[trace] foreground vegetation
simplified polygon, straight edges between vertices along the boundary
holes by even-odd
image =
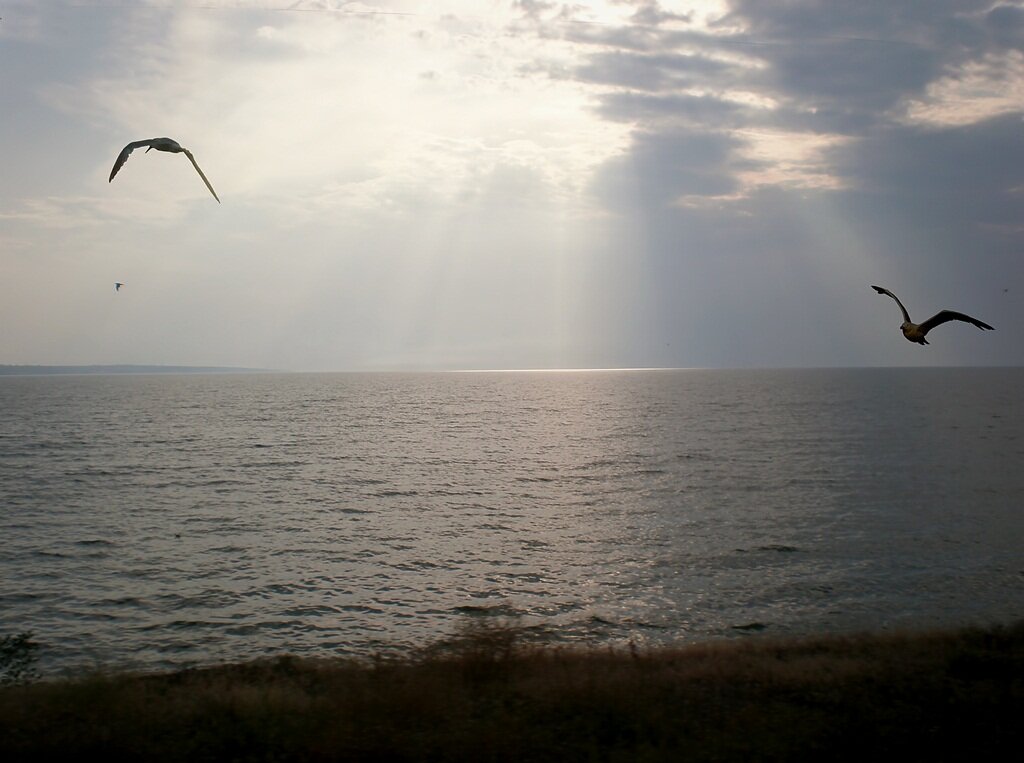
[[[514,627],[484,623],[471,624],[448,643],[403,660],[351,661],[286,658],[155,675],[93,675],[67,680],[28,683],[0,688],[0,760],[72,759],[171,761],[658,761],[859,760],[892,756],[899,760],[986,760],[1013,754],[1024,742],[1024,625],[943,632],[774,640],[762,637],[696,646],[621,651],[568,649],[525,645]]]

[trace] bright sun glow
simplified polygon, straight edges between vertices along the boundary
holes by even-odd
[[[535,176],[561,208],[583,205],[582,180],[597,165],[627,146],[627,128],[600,120],[592,113],[589,95],[580,85],[527,70],[537,52],[535,40],[502,34],[510,18],[507,11],[485,16],[486,5],[475,4],[468,19],[449,18],[444,10],[407,16],[306,13],[273,13],[246,39],[233,27],[227,14],[192,10],[176,13],[162,45],[141,50],[127,45],[120,55],[123,74],[104,74],[83,88],[53,87],[48,97],[58,107],[118,121],[127,135],[149,134],[157,123],[176,134],[207,135],[195,149],[212,176],[230,177],[229,196],[247,195],[281,207],[280,212],[297,222],[336,207],[356,210],[399,208],[414,190],[450,200],[478,190],[499,166]],[[118,187],[127,196],[166,194],[166,188],[154,189],[142,170],[125,174]],[[191,196],[190,179],[183,172],[173,190]],[[166,103],[176,104],[168,126]],[[128,24],[150,25],[148,16]],[[206,128],[212,118],[218,123],[216,132]],[[165,77],[166,66],[174,70],[174,78]],[[252,52],[239,58],[239,46]],[[225,105],[224,92],[235,96]]]

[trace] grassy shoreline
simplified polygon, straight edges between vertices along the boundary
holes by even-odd
[[[448,642],[403,659],[369,661],[283,658],[159,674],[100,674],[0,688],[0,760],[23,761],[98,755],[104,760],[191,761],[578,761],[654,761],[861,760],[884,753],[906,760],[980,760],[1016,751],[1024,741],[1024,624],[938,631],[777,639],[762,637],[694,645],[624,650],[543,647],[522,642],[515,627],[483,621],[469,626]]]

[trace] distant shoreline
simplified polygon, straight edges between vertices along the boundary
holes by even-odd
[[[671,367],[601,368],[519,368],[497,369],[475,368],[405,368],[297,369],[202,366],[151,365],[114,364],[106,365],[34,365],[0,364],[0,376],[150,374],[257,374],[261,373],[310,374],[467,374],[476,375],[499,374],[625,373],[640,372],[749,372],[753,373],[789,371],[862,371],[1017,370],[1022,366],[846,366],[826,367]]]
[[[116,365],[0,365],[0,376],[79,375],[136,374],[232,374],[273,373],[280,372],[273,369],[248,368],[240,367],[148,365],[114,364]]]

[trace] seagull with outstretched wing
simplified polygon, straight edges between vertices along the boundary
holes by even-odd
[[[112,181],[114,177],[134,150],[145,146],[147,152],[153,149],[160,151],[175,153],[184,153],[188,158],[216,200],[220,203],[220,200],[209,181],[195,160],[193,155],[188,149],[183,147],[176,141],[166,137],[162,137],[131,142],[124,147],[118,156],[113,166],[108,182]]]
[[[943,310],[920,324],[915,324],[911,320],[908,312],[897,296],[886,288],[873,285],[871,286],[877,293],[887,295],[894,299],[902,311],[904,321],[900,327],[903,334],[907,340],[923,345],[930,344],[924,336],[933,328],[949,321],[957,320],[969,323],[983,330],[993,330],[993,327],[975,318],[959,312],[948,310]]]
[[[120,289],[124,284],[125,283],[119,282],[115,282],[115,291],[119,291]]]

